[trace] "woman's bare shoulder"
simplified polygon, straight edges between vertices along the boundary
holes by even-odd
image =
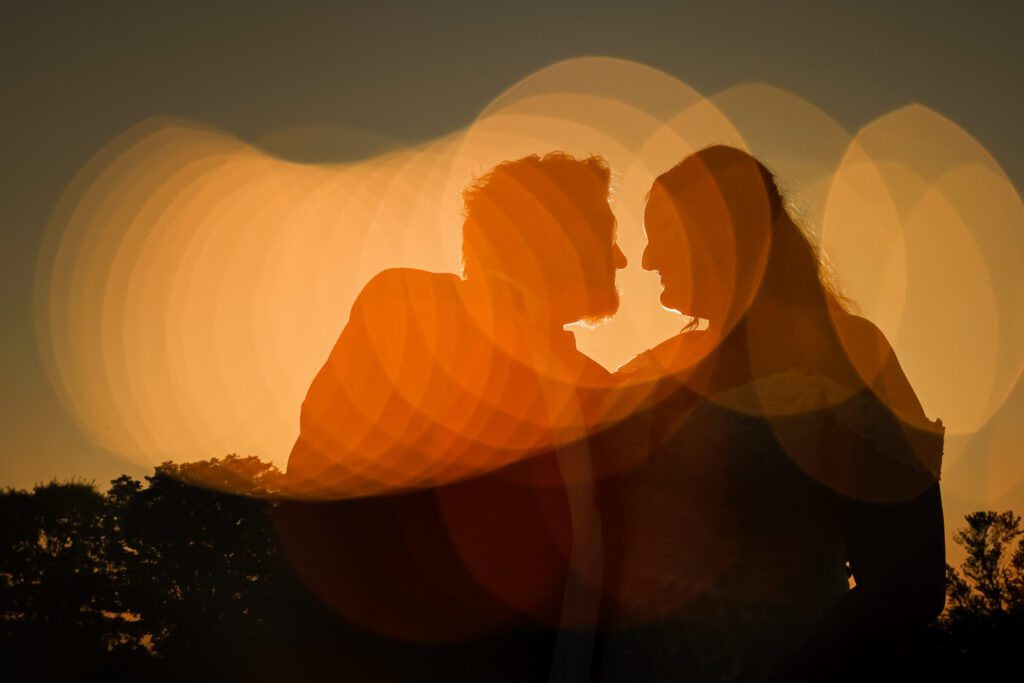
[[[840,312],[833,316],[837,330],[843,338],[844,343],[857,342],[867,344],[886,349],[891,353],[892,347],[882,330],[874,323],[868,319],[856,314],[844,312]]]

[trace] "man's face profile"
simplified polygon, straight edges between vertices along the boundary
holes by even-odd
[[[559,326],[583,320],[592,322],[611,316],[618,310],[619,297],[615,285],[615,270],[624,267],[627,261],[615,242],[616,221],[609,205],[610,172],[602,160],[594,158],[582,161],[557,152],[541,158],[534,156],[498,165],[465,193],[464,259],[466,277],[507,283],[520,291],[534,313]]]
[[[615,240],[617,223],[606,198],[599,203],[595,202],[594,211],[586,214],[589,225],[579,231],[585,236],[577,250],[585,285],[581,293],[580,320],[589,324],[594,324],[615,314],[618,310],[620,300],[616,282],[617,271],[627,266],[627,259]]]

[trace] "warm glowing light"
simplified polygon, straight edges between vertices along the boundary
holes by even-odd
[[[66,408],[92,442],[141,463],[197,459],[230,452],[257,453],[283,467],[297,435],[300,403],[347,321],[358,292],[380,271],[396,266],[460,274],[463,187],[501,161],[558,149],[580,157],[599,153],[613,169],[618,241],[630,263],[617,277],[623,300],[618,316],[596,327],[574,326],[579,349],[611,370],[676,333],[686,321],[661,307],[659,277],[640,268],[645,198],[654,178],[690,153],[717,142],[752,151],[794,188],[805,226],[817,234],[839,282],[892,343],[929,416],[942,417],[951,433],[967,438],[985,428],[1013,391],[1024,363],[1024,209],[1016,189],[985,149],[957,124],[919,105],[891,112],[852,135],[816,106],[775,87],[751,83],[707,96],[661,71],[625,60],[588,58],[553,64],[506,90],[465,130],[413,147],[375,142],[365,148],[386,150],[341,164],[291,162],[216,130],[183,121],[152,120],[123,133],[93,158],[70,185],[53,217],[37,270],[37,311],[43,356]],[[489,466],[471,444],[514,450],[542,436],[495,425],[467,414],[460,423],[446,423],[452,447],[445,458],[411,457],[406,469],[370,459],[348,463],[358,491],[464,475]],[[405,387],[407,402],[429,422],[443,421],[433,406],[417,405],[414,384]],[[413,422],[387,425],[397,443],[414,443]],[[384,404],[353,395],[369,423]],[[436,339],[423,314],[400,324]],[[865,380],[872,381],[880,369],[873,360],[854,358]],[[1000,473],[1019,482],[1020,467],[1000,458]],[[622,416],[646,398],[641,391],[616,408]],[[546,408],[555,412],[565,397],[545,395]],[[494,368],[492,359],[478,358],[481,377]],[[263,143],[275,151],[287,136],[269,137]],[[1005,445],[1009,427],[999,425],[996,441]],[[543,432],[551,421],[534,417]],[[305,131],[311,140],[328,131]]]

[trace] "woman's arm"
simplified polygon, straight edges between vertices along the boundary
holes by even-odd
[[[939,487],[937,481],[915,500],[896,503],[870,503],[837,496],[836,509],[846,543],[855,585],[843,598],[796,655],[778,670],[772,681],[867,681],[882,678],[916,634],[943,610],[945,595],[945,554],[943,520]]]
[[[860,495],[832,494],[836,519],[845,544],[855,584],[799,651],[777,671],[772,681],[876,680],[883,676],[916,633],[941,613],[945,599],[945,533],[937,466],[941,455],[941,430],[928,421],[919,401],[886,338],[870,321],[852,317],[847,322],[847,339],[856,338],[860,351],[872,357],[875,372],[867,385],[888,410],[881,410],[879,419],[892,419],[902,426],[904,458],[894,458],[892,453],[874,449],[866,440],[850,451],[865,455],[849,470],[861,484],[850,489]],[[839,429],[838,441],[848,444],[862,437]],[[826,449],[825,457],[838,457],[840,449]],[[893,492],[917,492],[909,497],[891,497]]]

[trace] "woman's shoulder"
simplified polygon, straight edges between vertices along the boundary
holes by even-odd
[[[757,382],[757,399],[777,440],[791,458],[799,462],[805,471],[837,492],[863,500],[890,501],[909,500],[940,479],[944,443],[944,427],[941,420],[929,420],[922,417],[908,420],[872,385],[844,386],[829,377],[808,373],[792,372]],[[806,445],[809,439],[819,447]]]
[[[936,481],[940,478],[944,444],[945,428],[941,420],[916,419],[912,421],[905,420],[898,412],[871,388],[865,388],[832,408],[830,412],[833,438],[859,441],[883,460],[899,465],[915,477]]]
[[[762,431],[789,451],[796,448],[804,452],[797,458],[812,470],[824,465],[831,469],[864,468],[878,472],[892,470],[893,476],[905,470],[908,480],[938,480],[941,468],[944,430],[941,420],[916,420],[909,423],[869,386],[847,387],[830,377],[799,368],[760,378],[715,394],[699,397],[690,410],[675,417],[666,432],[665,441],[678,441],[685,434],[700,436],[702,442],[713,443],[727,435],[733,449],[747,439],[752,447],[763,447]],[[764,425],[766,429],[751,429],[751,425]]]

